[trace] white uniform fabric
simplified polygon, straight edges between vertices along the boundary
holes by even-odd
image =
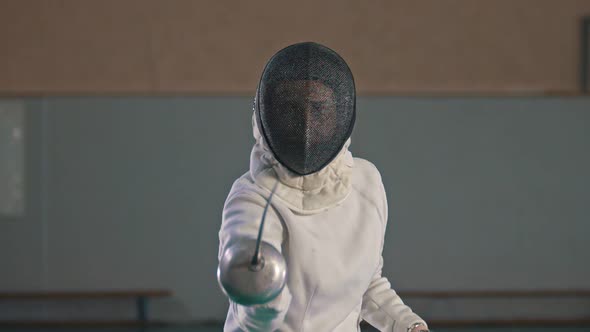
[[[220,234],[219,255],[236,241],[256,238],[261,216],[269,194],[277,179],[280,181],[267,214],[263,238],[283,254],[287,263],[287,284],[279,297],[265,305],[247,307],[231,302],[223,331],[300,331],[317,332],[330,331],[359,332],[359,324],[363,319],[381,331],[406,332],[410,326],[423,320],[404,304],[381,273],[383,264],[382,253],[387,217],[387,201],[379,172],[369,161],[353,157],[348,150],[349,140],[336,159],[318,173],[305,176],[297,176],[282,167],[272,156],[253,121],[253,129],[256,142],[251,154],[250,171],[235,181],[225,203]]]

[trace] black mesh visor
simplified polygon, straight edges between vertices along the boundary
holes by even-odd
[[[355,119],[355,88],[352,74],[346,63],[337,53],[326,47],[315,43],[307,42],[289,46],[276,53],[269,61],[264,70],[259,84],[255,106],[258,124],[266,141],[277,160],[287,168],[296,174],[305,175],[317,172],[330,163],[337,155],[352,132]]]

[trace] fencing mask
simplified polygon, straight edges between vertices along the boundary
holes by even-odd
[[[299,175],[307,175],[317,172],[327,165],[336,157],[351,134],[355,120],[356,97],[353,76],[345,61],[334,51],[318,43],[307,42],[290,45],[276,53],[269,61],[264,69],[257,91],[255,102],[256,117],[263,136],[276,159],[289,170]]]

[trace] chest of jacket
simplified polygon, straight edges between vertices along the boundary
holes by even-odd
[[[295,311],[319,314],[333,315],[330,320],[335,320],[334,315],[346,315],[359,304],[374,274],[379,262],[381,241],[383,236],[380,217],[375,207],[359,195],[353,192],[343,203],[322,213],[303,216],[290,213],[282,213],[287,232],[287,240],[284,244],[283,250],[288,266],[288,275],[287,282],[294,298],[291,307],[301,307]]]

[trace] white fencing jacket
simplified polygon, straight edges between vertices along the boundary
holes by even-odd
[[[253,129],[256,142],[251,154],[250,171],[235,181],[225,203],[220,232],[219,258],[225,249],[241,239],[256,239],[262,213],[271,189],[278,178],[279,183],[267,214],[263,238],[283,254],[287,263],[287,283],[281,294],[269,304],[246,307],[230,302],[224,331],[291,331],[322,332],[326,331],[358,332],[361,320],[366,321],[381,331],[406,332],[410,325],[424,321],[405,305],[381,273],[383,263],[382,252],[387,219],[387,201],[380,175],[374,165],[364,159],[354,158],[348,150],[350,139],[335,159],[321,171],[307,176],[299,176],[290,172],[276,161],[260,134],[253,116]]]

